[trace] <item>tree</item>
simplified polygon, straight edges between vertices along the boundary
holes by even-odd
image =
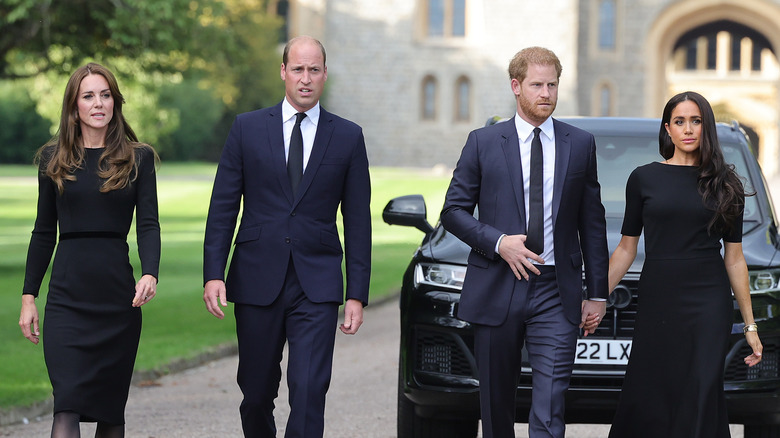
[[[214,18],[224,13],[224,3],[218,0],[167,0],[163,1],[143,0],[108,0],[99,2],[87,0],[5,0],[0,5],[0,79],[11,79],[29,77],[54,69],[68,74],[86,58],[102,59],[116,57],[135,58],[151,69],[174,69],[182,66],[180,61],[187,56],[175,56],[184,53],[194,53],[207,59],[226,38],[216,27],[203,23],[215,23]],[[166,56],[147,56],[151,53]]]
[[[13,163],[22,163],[27,164],[32,163],[35,152],[41,146],[50,138],[49,129],[49,122],[42,117],[36,112],[35,105],[25,88],[12,86],[14,84],[0,84],[0,118],[3,127],[0,131],[0,163],[4,164]]]
[[[74,69],[90,61],[98,62],[113,70],[127,99],[126,115],[142,141],[154,144],[167,159],[217,158],[235,114],[277,103],[283,94],[279,76],[281,57],[278,38],[283,21],[269,10],[269,0],[106,0],[99,2],[84,0],[1,0],[0,5],[0,79],[21,81],[30,85],[30,94],[36,102],[37,113],[52,122],[52,135],[59,119],[62,93],[68,77]]]

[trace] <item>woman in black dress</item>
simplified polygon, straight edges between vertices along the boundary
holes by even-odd
[[[38,150],[39,190],[37,214],[28,252],[19,324],[25,337],[37,345],[41,336],[35,300],[56,244],[43,323],[43,349],[54,397],[53,437],[80,437],[80,421],[97,422],[96,437],[124,437],[124,412],[141,330],[141,307],[155,296],[160,254],[160,231],[158,219],[155,167],[157,156],[151,147],[140,142],[122,115],[123,98],[113,74],[101,65],[90,63],[74,72],[66,86],[58,135]],[[136,211],[136,233],[143,276],[135,283],[126,238]]]
[[[745,325],[746,340],[754,352],[743,360],[750,367],[760,362],[762,349],[753,316],[748,283],[748,273],[741,242],[745,190],[732,165],[726,164],[718,142],[713,112],[707,100],[693,91],[675,95],[664,108],[659,135],[659,150],[665,161],[647,164],[634,170],[628,180],[626,191],[626,209],[622,231],[623,236],[609,263],[609,290],[614,289],[635,258],[640,234],[644,227],[646,256],[639,284],[640,305],[637,317],[632,349],[619,404],[609,436],[613,438],[721,438],[730,436],[723,387],[723,370],[732,324],[732,290],[738,303]],[[724,254],[720,255],[721,239],[724,243]]]

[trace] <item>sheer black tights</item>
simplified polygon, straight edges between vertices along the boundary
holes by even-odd
[[[76,413],[68,411],[64,411],[54,414],[52,429],[51,438],[80,438],[80,415]],[[98,422],[95,434],[95,438],[124,438],[125,434],[125,428],[123,424],[117,425],[111,425],[106,423]]]
[[[69,411],[62,411],[54,414],[52,427],[51,438],[80,438],[80,427],[79,425],[80,415],[77,413]]]
[[[98,422],[96,431],[95,438],[124,438],[125,434],[125,428],[124,424],[116,425],[112,425],[105,423]]]

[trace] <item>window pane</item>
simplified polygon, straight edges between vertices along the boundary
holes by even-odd
[[[470,84],[467,79],[463,78],[458,83],[458,89],[457,91],[458,95],[457,120],[466,121],[470,119]]]
[[[731,60],[730,70],[735,71],[739,71],[741,64],[741,48],[742,40],[739,35],[731,34]]]
[[[603,0],[600,5],[599,10],[599,47],[603,49],[613,49],[615,46],[616,21],[615,6],[615,0]]]
[[[428,0],[428,36],[444,36],[444,0]]]
[[[465,0],[452,0],[452,36],[465,36]]]
[[[753,51],[751,61],[751,71],[761,71],[761,56],[762,48],[755,40],[753,43]]]
[[[706,36],[707,40],[707,64],[706,68],[710,70],[716,70],[717,54],[717,37],[715,33]]]
[[[696,70],[697,66],[696,64],[697,54],[697,45],[695,39],[691,39],[691,40],[687,42],[686,49],[686,59],[685,68],[688,70]]]
[[[600,116],[610,116],[611,102],[611,95],[609,87],[605,86],[600,89]]]
[[[435,119],[435,108],[436,88],[436,84],[434,78],[425,78],[423,86],[423,119]]]

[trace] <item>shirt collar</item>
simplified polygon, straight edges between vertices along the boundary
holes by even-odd
[[[530,140],[533,134],[533,131],[535,127],[520,117],[517,113],[514,118],[515,122],[515,125],[519,140],[524,143]],[[552,117],[548,117],[539,127],[544,135],[549,139],[554,139],[554,126]]]
[[[282,113],[283,123],[293,119],[298,112],[288,101],[285,96],[285,98],[282,103]],[[305,112],[309,120],[314,123],[315,127],[317,125],[320,113],[320,106],[318,101],[315,106]]]

